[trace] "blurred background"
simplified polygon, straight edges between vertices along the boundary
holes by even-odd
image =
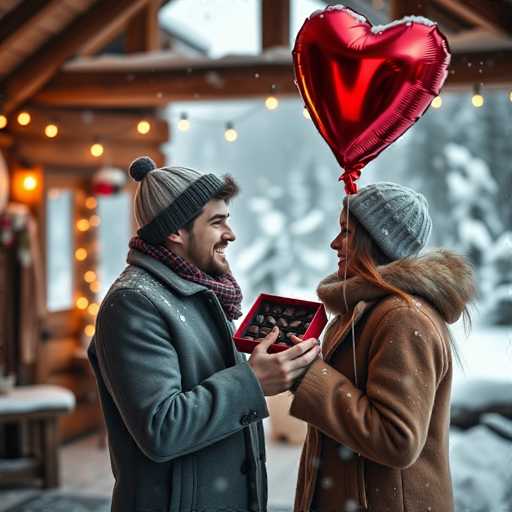
[[[333,2],[306,0],[235,0],[111,1],[75,0],[36,2],[9,0],[0,6],[0,347],[0,510],[106,510],[113,482],[94,382],[85,356],[100,301],[125,264],[128,241],[136,229],[130,206],[135,186],[127,180],[126,170],[132,158],[147,153],[160,165],[180,165],[234,176],[243,190],[231,206],[231,224],[237,236],[227,255],[244,293],[244,312],[261,292],[313,299],[318,281],[336,269],[336,255],[328,246],[336,233],[344,188],[336,181],[341,171],[329,148],[317,132],[294,86],[291,50],[297,33],[308,14]],[[343,2],[379,25],[412,13],[436,20],[449,40],[453,56],[445,88],[421,119],[403,136],[365,168],[359,186],[378,181],[394,181],[418,189],[428,198],[434,222],[431,246],[442,246],[465,254],[475,266],[480,297],[472,310],[473,328],[468,332],[460,322],[452,327],[463,361],[455,370],[450,447],[457,512],[512,511],[512,161],[512,3],[508,0],[481,2],[453,0],[356,0]],[[290,396],[282,395],[268,402],[272,415],[264,422],[268,440],[269,497],[272,510],[290,511],[305,425],[287,415]]]

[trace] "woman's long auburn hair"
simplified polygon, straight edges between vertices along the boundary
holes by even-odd
[[[409,304],[411,304],[412,300],[409,294],[385,281],[381,275],[377,267],[391,262],[391,259],[386,256],[379,248],[363,225],[359,223],[355,217],[349,213],[347,217],[347,227],[353,234],[351,247],[348,248],[348,258],[347,275],[354,276],[359,276],[369,283],[388,292],[401,298]],[[346,215],[345,208],[342,215]]]
[[[371,236],[360,222],[344,208],[342,214],[347,220],[347,226],[349,230],[353,232],[352,241],[351,245],[348,249],[348,255],[347,276],[359,276],[369,283],[403,299],[408,305],[412,305],[412,298],[409,294],[385,281],[379,271],[378,266],[390,263],[392,260],[384,254],[374,241]],[[457,361],[462,369],[463,365],[455,340],[449,330],[448,335],[451,347]],[[471,319],[467,308],[464,308],[464,324],[466,328],[466,332],[469,332],[471,325]],[[333,335],[337,338],[345,327],[341,324],[338,330]]]

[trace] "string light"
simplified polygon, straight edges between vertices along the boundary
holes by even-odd
[[[95,326],[91,324],[89,324],[84,328],[84,332],[86,336],[90,337],[94,336],[95,332]]]
[[[52,123],[48,123],[50,124],[46,125],[44,132],[47,137],[50,138],[55,138],[58,134],[58,130],[59,132],[57,125],[56,125]]]
[[[309,113],[309,112],[305,106],[303,109],[303,114],[304,118],[309,119],[311,119],[311,117]]]
[[[431,104],[433,108],[437,109],[441,107],[442,105],[442,100],[441,96],[436,96],[433,100]]]
[[[95,143],[90,146],[90,152],[93,157],[97,158],[103,155],[104,151],[104,148],[102,144],[98,142]]]
[[[31,117],[29,113],[25,111],[24,112],[20,112],[17,117],[17,122],[22,126],[27,126],[31,121]]]
[[[8,120],[6,116],[2,114],[1,116],[0,114],[0,129],[4,129],[7,126]]]
[[[99,216],[97,215],[92,215],[89,220],[90,226],[95,227],[99,226],[101,222],[101,220]]]
[[[233,123],[231,122],[227,122],[225,131],[224,136],[226,141],[229,142],[233,142],[237,140],[238,136],[238,134],[234,127]]]
[[[274,96],[268,96],[265,101],[265,105],[268,110],[274,110],[278,108],[279,104],[279,103],[278,99]]]
[[[76,307],[79,309],[84,310],[88,308],[89,302],[87,298],[83,296],[80,296],[76,301]]]
[[[86,208],[91,209],[91,210],[96,208],[97,204],[97,201],[95,197],[94,196],[90,196],[86,198],[85,204]]]
[[[480,93],[480,86],[476,83],[473,89],[474,92],[471,100],[474,107],[479,108],[483,106],[484,104],[484,98]]]
[[[91,283],[95,281],[97,276],[95,272],[91,270],[88,271],[84,273],[84,279],[87,283]]]
[[[89,287],[92,293],[99,293],[101,289],[101,285],[99,281],[95,281],[91,283]]]
[[[23,189],[27,191],[32,191],[36,189],[38,185],[38,182],[36,177],[32,175],[28,175],[24,177],[23,182]]]
[[[88,254],[87,250],[84,248],[78,248],[75,252],[75,258],[79,261],[83,261],[87,258]]]
[[[509,98],[512,103],[512,90],[509,94]]]
[[[90,222],[86,219],[79,219],[76,224],[77,229],[81,232],[85,232],[89,230],[90,228]]]
[[[87,309],[87,310],[90,315],[94,316],[98,313],[99,309],[99,305],[96,303],[90,303]]]
[[[141,120],[137,125],[137,130],[139,134],[145,135],[149,133],[151,129],[151,124],[146,120]]]
[[[187,113],[183,113],[180,115],[180,119],[178,123],[178,129],[183,132],[184,132],[188,131],[190,127],[190,123],[188,119]]]

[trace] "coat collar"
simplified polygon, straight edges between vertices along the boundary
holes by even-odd
[[[165,285],[173,289],[182,295],[189,296],[199,293],[202,293],[210,291],[206,287],[185,279],[181,277],[164,264],[152,257],[133,249],[128,252],[127,263],[144,269]]]
[[[409,294],[420,297],[425,300],[438,310],[446,322],[452,323],[458,320],[467,305],[475,296],[475,284],[473,272],[469,263],[461,256],[445,250],[435,250],[423,256],[409,259],[398,260],[378,268],[381,275],[385,281]],[[357,276],[343,281],[335,273],[324,279],[318,286],[317,292],[320,299],[330,311],[343,315],[352,310],[356,304],[362,301],[368,302],[377,301],[389,295],[388,291],[376,286]]]

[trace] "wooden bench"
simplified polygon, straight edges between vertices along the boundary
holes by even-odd
[[[29,438],[28,453],[22,453],[18,456],[0,459],[0,484],[15,483],[31,480],[35,478],[41,479],[43,488],[53,488],[59,486],[59,466],[57,426],[58,417],[71,411],[75,405],[75,398],[72,392],[58,386],[40,385],[15,387],[6,394],[0,396],[0,427],[7,426],[13,426],[19,429],[26,429]]]

